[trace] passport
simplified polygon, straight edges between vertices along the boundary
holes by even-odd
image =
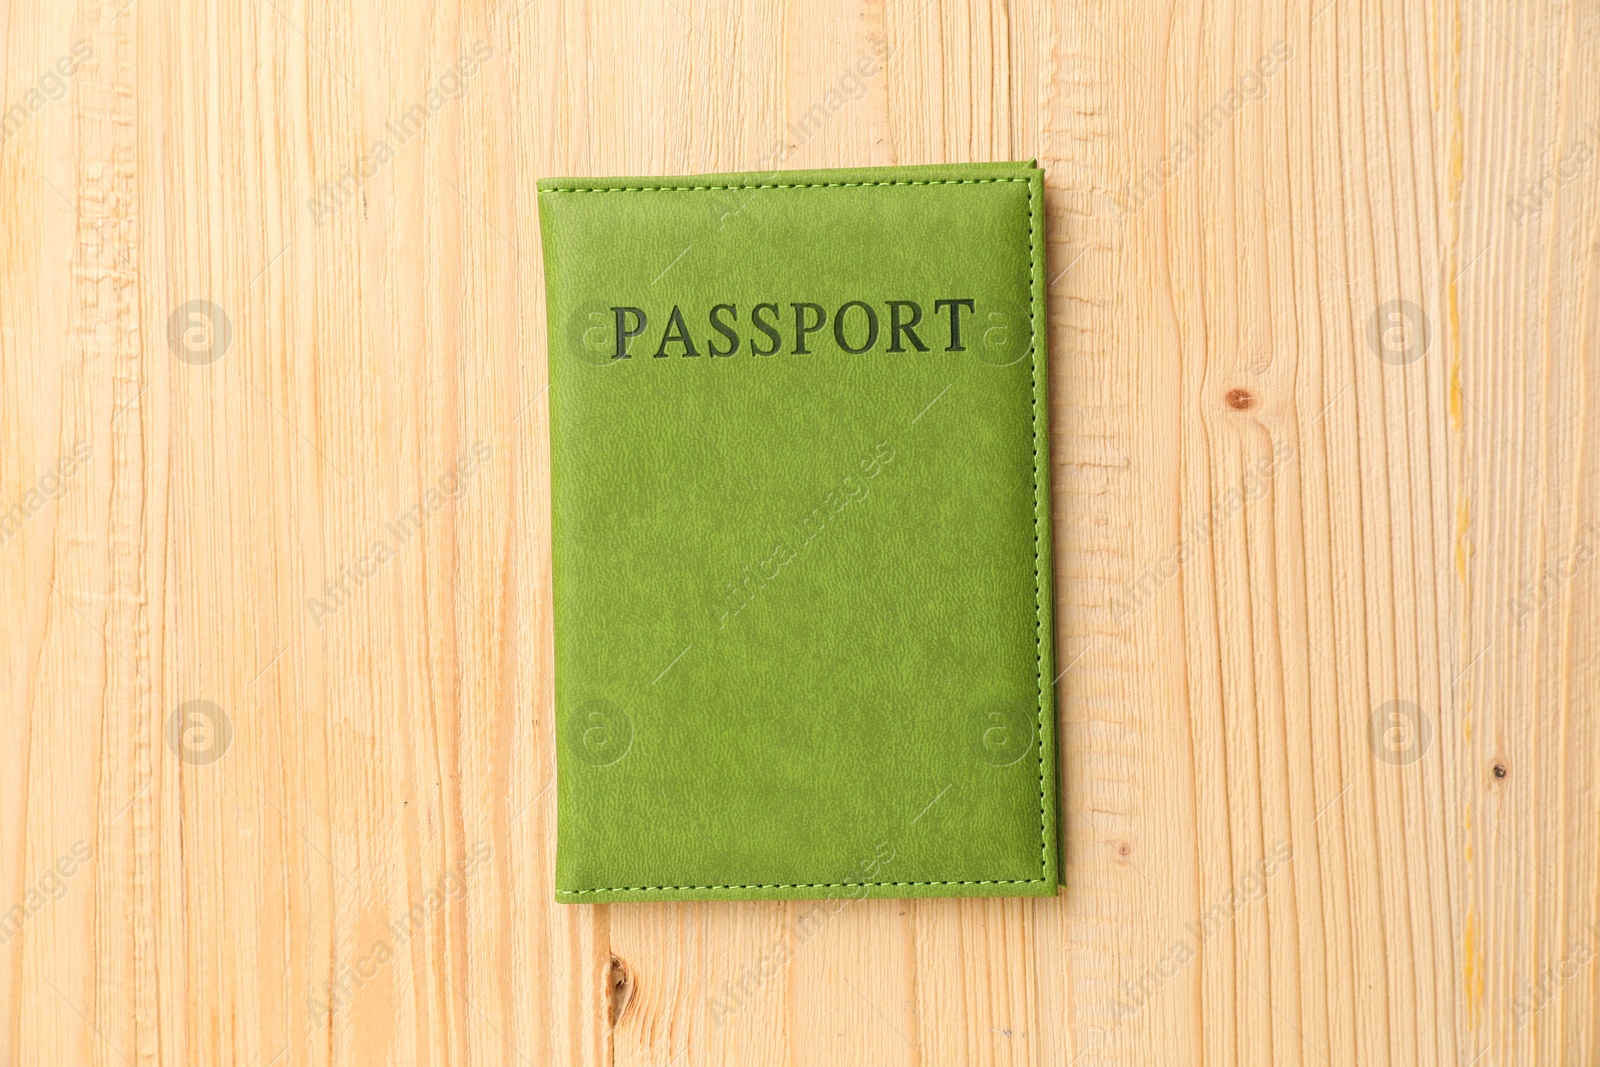
[[[1053,895],[1060,866],[1048,436],[1043,181],[1034,163],[993,163],[672,177],[545,179],[538,184],[548,341],[557,824],[556,899],[571,903],[671,900]]]

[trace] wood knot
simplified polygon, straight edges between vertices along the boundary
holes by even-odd
[[[604,985],[608,1026],[615,1027],[625,1012],[632,999],[635,987],[635,980],[623,961],[614,954],[610,956]]]
[[[1497,779],[1505,779],[1508,773],[1507,768],[1501,763],[1498,762],[1493,765],[1492,770],[1493,776]]]
[[[1118,855],[1125,858],[1131,855],[1132,848],[1126,841],[1117,843],[1116,850]]]
[[[1225,399],[1228,405],[1235,410],[1247,410],[1255,404],[1256,400],[1255,396],[1247,390],[1242,388],[1234,388],[1226,394]]]

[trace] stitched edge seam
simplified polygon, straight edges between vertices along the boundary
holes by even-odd
[[[830,188],[896,186],[927,186],[957,184],[980,184],[1030,182],[1030,178],[1006,178],[951,180],[812,183],[708,185],[691,185],[583,187],[553,187],[540,190],[541,193],[591,193],[693,191],[727,191],[796,188]],[[1030,188],[1029,218],[1031,223],[1031,192]],[[1030,231],[1030,257],[1031,253],[1031,235]]]
[[[1047,822],[1044,751],[1046,696],[1043,678],[1042,652],[1044,621],[1042,597],[1040,547],[1041,473],[1039,459],[1039,435],[1038,400],[1040,388],[1037,329],[1036,270],[1041,256],[1035,254],[1034,229],[1033,181],[1029,179],[1027,204],[1029,265],[1030,345],[1032,443],[1034,475],[1034,572],[1036,615],[1036,691],[1038,734],[1035,745],[1038,761],[1041,844],[1041,881],[1047,881],[1050,872],[1049,849],[1050,830]]]
[[[728,885],[601,887],[585,889],[557,889],[558,896],[625,892],[662,891],[902,887],[976,885],[1028,885],[1049,883],[1049,831],[1046,814],[1044,746],[1045,708],[1042,662],[1043,611],[1040,572],[1039,511],[1040,495],[1038,408],[1039,375],[1037,337],[1036,266],[1032,177],[1007,178],[731,185],[679,185],[611,187],[556,187],[538,190],[542,193],[586,193],[756,190],[760,189],[962,185],[1028,182],[1026,216],[1028,225],[1030,341],[1032,448],[1034,475],[1034,571],[1036,618],[1037,756],[1038,760],[1042,874],[1039,878],[1010,880],[960,880],[839,883],[750,884]]]
[[[1043,884],[1049,880],[1042,878],[1011,880],[965,880],[841,883],[751,884],[738,885],[605,887],[589,889],[569,889],[557,890],[558,894],[572,895],[617,892],[700,890],[854,888],[965,885],[1024,885]]]

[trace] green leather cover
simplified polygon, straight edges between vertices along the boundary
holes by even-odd
[[[562,902],[1054,894],[1059,868],[1045,338],[1044,202],[1040,171],[1029,162],[661,178],[553,179],[538,183],[548,307],[558,816],[556,898]]]

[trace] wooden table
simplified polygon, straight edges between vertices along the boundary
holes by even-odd
[[[1578,1064],[1600,1060],[1600,622],[1600,6],[1542,0],[1202,2],[561,3],[555,0],[20,0],[0,5],[6,115],[0,158],[0,693],[0,1064],[1479,1064]],[[1054,493],[1068,886],[1056,900],[862,901],[801,934],[789,903],[560,906],[551,902],[554,816],[545,324],[535,190],[537,177],[1030,158],[1047,167]]]

